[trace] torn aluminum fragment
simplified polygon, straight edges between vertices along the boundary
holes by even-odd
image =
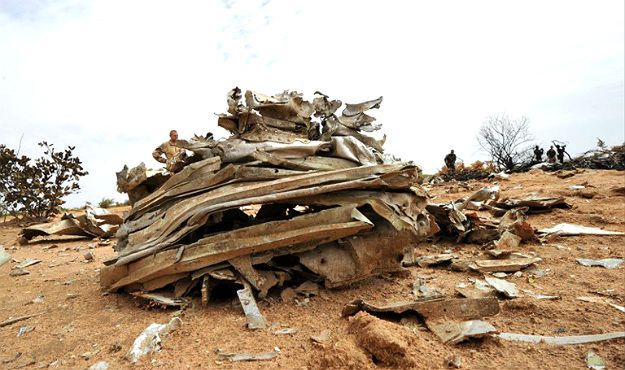
[[[609,269],[615,269],[623,263],[624,259],[613,258],[601,259],[597,260],[580,258],[575,260],[580,264],[587,267],[598,266],[603,267]]]
[[[267,323],[264,317],[259,310],[253,295],[250,285],[244,282],[244,289],[237,290],[237,294],[246,316],[248,329],[254,330],[257,329],[263,329],[267,327]]]

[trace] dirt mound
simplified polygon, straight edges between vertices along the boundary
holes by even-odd
[[[419,344],[416,337],[406,329],[390,322],[382,320],[364,312],[360,312],[349,320],[348,332],[354,335],[356,341],[359,346],[372,356],[374,363],[381,363],[388,366],[396,366],[404,368],[411,368],[416,366],[417,362],[414,357],[414,352],[416,348],[422,348]]]
[[[357,370],[374,368],[371,358],[354,342],[353,338],[346,338],[338,341],[330,348],[326,349],[322,355],[318,363],[311,364],[311,368],[316,369],[336,369]]]

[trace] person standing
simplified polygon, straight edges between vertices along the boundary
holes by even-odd
[[[455,172],[455,163],[457,158],[455,154],[453,149],[452,149],[449,154],[446,155],[444,159],[445,164],[451,174]]]
[[[152,155],[154,159],[161,163],[164,163],[167,170],[173,173],[178,172],[183,167],[183,163],[187,156],[185,150],[177,145],[178,143],[178,134],[176,130],[171,130],[169,134],[170,139],[160,145],[153,151]]]
[[[540,163],[541,161],[542,163],[542,156],[544,152],[544,150],[537,145],[536,145],[534,149],[535,160]]]
[[[547,162],[550,163],[556,163],[556,152],[553,147],[554,146],[550,146],[550,147],[546,154],[547,156]]]

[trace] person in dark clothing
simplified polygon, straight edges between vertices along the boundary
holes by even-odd
[[[445,156],[444,161],[446,166],[451,173],[455,172],[455,163],[456,159],[457,159],[453,149],[452,149],[450,153]]]
[[[547,162],[550,163],[556,163],[556,152],[553,147],[554,146],[550,146],[550,148],[546,153],[548,159]]]
[[[542,162],[542,156],[544,152],[544,150],[537,145],[536,145],[534,149],[535,160],[538,162]]]
[[[555,145],[557,152],[557,158],[560,163],[563,163],[564,161],[564,154],[566,151],[566,145],[563,145],[561,146],[557,144],[555,144]]]

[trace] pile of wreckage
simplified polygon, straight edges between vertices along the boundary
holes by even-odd
[[[244,287],[237,292],[244,302],[252,302],[252,288],[263,298],[272,287],[315,282],[330,288],[344,286],[371,276],[401,270],[406,252],[438,229],[428,214],[426,194],[420,186],[422,180],[420,168],[410,163],[400,162],[385,154],[382,147],[385,138],[378,140],[366,133],[381,129],[367,111],[380,107],[381,98],[358,104],[346,104],[338,115],[342,102],[317,93],[311,104],[294,91],[267,97],[247,90],[244,100],[240,90],[236,87],[228,95],[228,114],[220,115],[217,123],[233,135],[225,140],[214,140],[210,134],[176,144],[194,153],[181,171],[175,174],[149,173],[143,165],[117,173],[118,189],[128,193],[132,208],[117,232],[116,256],[106,261],[100,273],[102,290],[123,291],[162,302],[176,304],[184,301],[183,297],[196,294],[206,303],[215,287],[226,284]]]
[[[23,228],[17,241],[21,244],[25,244],[37,236],[47,236],[51,235],[62,236],[76,236],[92,238],[109,238],[115,234],[123,220],[120,216],[105,209],[96,207],[88,202],[85,207],[85,213],[78,216],[71,214],[64,214],[61,220],[53,222],[33,225]]]
[[[597,149],[588,151],[577,157],[573,158],[566,162],[562,163],[549,164],[548,166],[539,167],[547,171],[555,171],[565,169],[585,168],[592,169],[619,170],[625,170],[625,144],[611,147],[610,149],[601,144]]]
[[[499,313],[498,298],[510,299],[519,295],[515,285],[498,277],[537,265],[540,256],[515,252],[521,243],[555,235],[611,234],[604,230],[562,224],[550,229],[536,230],[527,222],[527,214],[549,212],[555,208],[571,208],[564,198],[531,194],[521,199],[501,198],[498,186],[482,188],[470,197],[447,203],[431,203],[421,184],[421,171],[413,164],[400,162],[383,153],[382,143],[365,133],[381,128],[366,111],[379,107],[382,98],[358,104],[347,104],[340,115],[335,114],[343,104],[318,93],[311,104],[294,92],[267,97],[247,91],[243,105],[241,91],[235,88],[228,96],[228,114],[219,116],[219,125],[233,133],[227,140],[213,140],[211,134],[180,143],[194,154],[179,173],[150,172],[143,165],[117,173],[119,190],[128,193],[133,206],[117,233],[116,256],[105,261],[100,273],[101,288],[108,292],[123,291],[161,305],[184,306],[189,302],[186,296],[199,295],[204,306],[224,288],[236,289],[250,329],[267,328],[267,323],[256,304],[255,295],[262,298],[281,288],[282,300],[304,302],[323,285],[327,288],[342,287],[375,275],[401,271],[408,267],[450,266],[453,270],[474,272],[485,276],[455,289],[460,298],[446,296],[418,280],[413,286],[414,300],[380,306],[361,300],[350,301],[342,312],[345,317],[364,311],[374,314],[415,312],[424,319],[426,326],[447,343],[456,343],[468,338],[496,333],[496,329],[480,319]],[[488,257],[461,259],[451,253],[414,258],[416,244],[441,238],[483,245]],[[276,353],[260,354],[263,359],[274,358]],[[513,334],[510,340],[532,340]],[[493,217],[485,217],[477,211],[488,211]]]

